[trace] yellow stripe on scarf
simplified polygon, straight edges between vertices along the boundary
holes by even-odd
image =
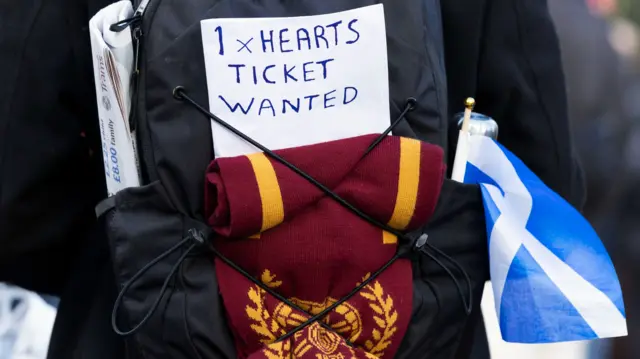
[[[247,156],[250,161],[254,171],[256,178],[260,195],[262,207],[262,225],[261,232],[268,230],[283,222],[284,218],[284,208],[281,191],[275,171],[274,167],[264,153],[256,153]],[[259,238],[259,234],[250,237],[255,238]]]
[[[412,139],[402,137],[400,140],[400,164],[397,196],[394,210],[388,225],[399,230],[404,230],[409,224],[413,216],[416,206],[420,176],[420,165],[421,145],[419,141]],[[383,244],[392,244],[397,243],[397,237],[389,232],[383,231]]]

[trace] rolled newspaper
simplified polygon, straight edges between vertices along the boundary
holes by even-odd
[[[140,185],[139,169],[136,150],[135,135],[129,123],[129,114],[131,103],[130,83],[134,57],[131,32],[129,28],[119,32],[110,31],[109,27],[114,23],[131,17],[134,12],[130,1],[124,0],[110,5],[101,10],[90,20],[89,24],[98,110],[105,172],[108,194],[110,196],[125,188]]]

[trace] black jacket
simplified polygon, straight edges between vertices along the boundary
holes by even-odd
[[[11,281],[31,289],[63,296],[51,347],[50,358],[120,358],[121,342],[111,333],[109,317],[115,291],[102,234],[95,227],[93,207],[104,194],[104,188],[87,26],[88,19],[108,1],[30,0],[10,5],[6,2],[0,5],[0,183],[0,280]],[[552,188],[579,207],[584,200],[583,185],[570,140],[564,85],[557,39],[544,1],[510,0],[442,1],[443,46],[448,84],[449,113],[459,112],[466,96],[474,96],[478,103],[477,111],[494,117],[500,124],[500,141],[518,156]],[[454,144],[457,131],[449,132],[449,142]]]
[[[549,12],[546,1],[505,0],[462,1],[442,1],[446,64],[449,87],[449,102],[451,111],[459,111],[465,97],[474,93],[478,104],[476,110],[496,119],[500,128],[499,141],[516,155],[549,186],[578,208],[583,205],[585,197],[582,175],[573,150],[570,136],[565,85],[558,40]]]

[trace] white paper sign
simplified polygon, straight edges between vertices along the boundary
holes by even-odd
[[[270,149],[288,148],[384,131],[390,125],[387,53],[384,13],[382,3],[353,10],[324,15],[286,18],[257,18],[209,19],[201,21],[210,111]],[[227,157],[253,153],[259,150],[212,120],[212,133],[216,157]]]
[[[133,65],[133,53],[131,33],[129,27],[120,32],[112,32],[109,28],[111,24],[133,16],[133,10],[130,1],[124,0],[110,5],[101,10],[90,20],[89,24],[98,110],[101,136],[103,157],[108,195],[110,196],[125,188],[139,186],[140,182],[135,140],[135,135],[129,125],[130,95],[130,78]]]

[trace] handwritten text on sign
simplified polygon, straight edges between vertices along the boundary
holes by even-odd
[[[213,113],[270,149],[288,148],[383,131],[389,126],[388,74],[385,23],[382,4],[326,15],[286,18],[208,19],[201,22],[210,108]],[[212,121],[212,130],[216,158],[254,153],[257,149]]]

